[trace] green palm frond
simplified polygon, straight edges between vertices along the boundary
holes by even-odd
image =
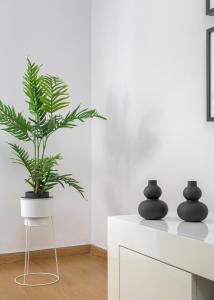
[[[80,104],[76,109],[72,111],[67,113],[65,116],[57,115],[52,116],[45,124],[41,126],[42,133],[44,137],[51,135],[54,132],[59,129],[64,128],[73,128],[77,126],[77,121],[84,122],[88,119],[95,118],[99,118],[105,120],[107,119],[101,115],[95,110],[84,109],[80,110]]]
[[[14,161],[14,162],[23,166],[27,169],[29,173],[32,178],[34,177],[34,160],[30,159],[30,157],[27,151],[20,146],[16,144],[12,143],[9,143],[10,146],[15,153],[15,154],[17,158],[12,160]]]
[[[10,106],[4,105],[2,101],[0,101],[0,124],[4,126],[2,130],[6,131],[17,138],[18,139],[23,141],[27,141],[31,140],[32,127],[29,121],[27,121],[21,113],[16,113],[14,109],[14,107]]]
[[[32,126],[33,134],[35,138],[43,138],[42,133],[41,126],[45,125],[46,119],[46,112],[42,110],[42,105],[43,105],[41,101],[42,91],[41,80],[42,82],[42,77],[39,73],[41,66],[31,62],[28,58],[27,61],[27,69],[24,75],[23,80],[23,87],[25,94],[27,97],[27,102],[29,106],[29,109],[30,113],[34,115],[34,119],[30,118],[29,119],[33,124]]]
[[[47,182],[50,172],[53,171],[53,167],[54,168],[58,165],[58,161],[62,159],[61,155],[60,154],[56,154],[58,155],[47,157],[45,157],[42,162],[42,167],[41,165],[43,175],[42,178],[43,186]]]
[[[58,173],[54,172],[50,172],[49,177],[45,185],[46,190],[48,190],[52,189],[55,185],[59,184],[63,187],[65,187],[65,184],[71,187],[72,187],[78,191],[84,199],[84,189],[80,186],[78,181],[71,177],[72,175],[73,174],[69,174],[59,175]]]
[[[63,186],[63,183],[68,185],[68,186],[72,187],[78,191],[84,199],[84,188],[83,188],[80,186],[78,181],[71,177],[73,175],[71,174],[65,174],[63,175],[59,175],[58,179],[60,184]]]
[[[41,81],[41,77],[39,73],[41,66],[31,62],[28,58],[27,60],[27,69],[25,75],[24,73],[23,81],[23,85],[24,91],[28,99],[27,98],[27,102],[29,105],[29,111],[33,114],[37,114],[41,113],[41,109],[42,103],[40,99],[40,98],[42,94]]]
[[[106,120],[106,118],[98,113],[95,109],[89,110],[91,109],[86,108],[81,110],[79,105],[77,108],[72,111],[67,113],[65,117],[58,118],[56,126],[56,129],[61,128],[72,128],[76,126],[77,126],[77,121],[85,122],[87,119],[98,118],[105,120]]]
[[[68,91],[68,87],[59,77],[48,75],[41,77],[41,83],[43,94],[40,98],[43,104],[42,109],[46,112],[52,114],[61,109],[64,108],[69,105],[69,100],[68,102],[69,96]]]
[[[60,153],[57,154],[53,156],[46,157],[44,158],[42,164],[43,162],[43,168],[44,172],[46,172],[53,168],[54,166],[58,165],[58,161],[62,159],[62,157]]]
[[[101,115],[94,109],[91,110],[87,108],[87,109],[80,110],[77,114],[77,115],[76,119],[82,122],[86,121],[87,119],[94,118],[99,118],[105,120],[107,120],[106,117],[105,117]]]

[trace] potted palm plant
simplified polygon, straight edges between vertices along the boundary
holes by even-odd
[[[31,143],[33,152],[31,156],[21,145],[13,143],[8,143],[15,155],[14,162],[25,167],[28,173],[28,177],[24,181],[31,186],[31,191],[26,192],[24,197],[21,198],[21,216],[37,224],[48,218],[51,214],[51,198],[48,194],[58,183],[63,187],[67,185],[74,188],[84,197],[84,190],[80,185],[78,181],[73,178],[71,174],[59,174],[57,167],[58,163],[62,158],[61,154],[57,154],[50,156],[46,156],[46,148],[50,136],[60,129],[73,128],[79,123],[95,117],[105,120],[105,117],[101,116],[95,109],[81,108],[80,105],[65,114],[59,114],[60,110],[66,108],[69,104],[69,99],[68,86],[58,76],[44,75],[40,73],[41,66],[34,63],[27,59],[27,68],[23,78],[23,86],[26,97],[29,110],[29,117],[25,118],[21,112],[17,113],[13,106],[6,105],[0,100],[0,124],[4,130],[13,136],[18,140]]]

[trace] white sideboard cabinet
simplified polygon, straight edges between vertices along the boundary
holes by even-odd
[[[131,215],[125,216],[109,217],[108,222],[108,300],[214,300],[214,223],[211,219],[204,223],[187,223],[175,218],[169,218],[164,221],[149,221],[143,220],[139,216]]]

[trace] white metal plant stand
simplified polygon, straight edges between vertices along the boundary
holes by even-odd
[[[25,232],[26,239],[25,244],[25,250],[24,269],[24,273],[20,275],[15,278],[15,283],[16,283],[23,286],[43,286],[53,284],[59,281],[59,271],[57,254],[56,245],[55,232],[54,227],[53,218],[52,216],[45,218],[40,218],[39,222],[38,223],[38,219],[30,218],[24,218]],[[31,232],[31,228],[34,227],[42,226],[46,226],[47,225],[51,225],[52,235],[53,240],[54,244],[54,249],[53,247],[54,252],[56,269],[56,273],[44,272],[29,272],[30,266],[30,252]],[[50,276],[52,279],[48,281],[41,283],[30,283],[28,279],[29,275],[38,276]]]

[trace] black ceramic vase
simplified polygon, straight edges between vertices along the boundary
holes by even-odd
[[[177,209],[178,216],[183,220],[189,222],[200,222],[204,220],[207,216],[208,214],[208,210],[207,206],[203,203],[199,201],[199,200],[202,195],[202,193],[200,189],[197,185],[197,181],[188,181],[188,186],[184,189],[183,194],[183,195],[187,200],[179,205]]]
[[[165,217],[168,211],[168,208],[165,202],[159,199],[162,193],[161,189],[157,184],[157,180],[150,180],[148,181],[148,185],[144,190],[144,195],[148,199],[142,202],[141,202],[138,208],[138,211],[141,217],[148,220],[160,220]]]

